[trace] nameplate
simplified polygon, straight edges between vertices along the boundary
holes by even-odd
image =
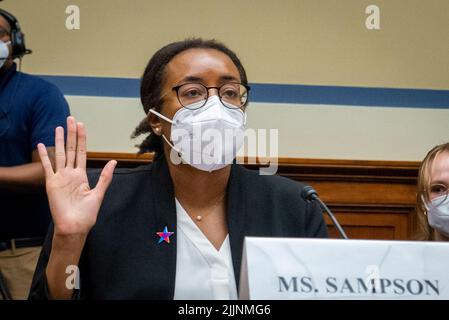
[[[437,242],[355,240],[280,238],[263,238],[245,237],[240,284],[240,299],[253,299],[257,300],[276,299],[420,299],[449,299],[449,243]]]

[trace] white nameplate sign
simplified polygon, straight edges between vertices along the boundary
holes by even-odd
[[[284,238],[258,238],[246,237],[243,254],[240,284],[240,298],[260,300],[267,299],[436,299],[449,299],[449,243],[437,242],[350,240]]]

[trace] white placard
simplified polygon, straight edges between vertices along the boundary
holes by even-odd
[[[267,299],[436,299],[449,299],[449,243],[435,242],[356,240],[272,238],[260,238],[246,237],[243,254],[240,287],[240,298],[260,300]]]

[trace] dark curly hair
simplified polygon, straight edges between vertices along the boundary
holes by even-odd
[[[141,102],[146,115],[152,107],[157,111],[160,112],[163,102],[161,96],[162,85],[165,80],[165,70],[167,65],[175,56],[184,51],[195,48],[204,49],[215,49],[225,54],[233,61],[239,72],[242,84],[247,85],[248,83],[245,69],[236,54],[223,44],[215,40],[204,40],[200,38],[194,38],[169,44],[158,50],[149,61],[146,67],[141,80],[140,94]],[[146,116],[134,130],[131,136],[133,139],[145,133],[149,133],[140,145],[136,145],[139,149],[139,154],[149,152],[162,153],[162,140],[160,136],[154,135]]]

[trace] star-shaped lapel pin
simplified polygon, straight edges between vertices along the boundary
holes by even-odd
[[[164,232],[157,232],[156,234],[160,237],[158,243],[159,244],[164,241],[168,243],[170,243],[170,238],[168,238],[174,234],[174,232],[169,232],[167,227],[166,225],[163,231]]]

